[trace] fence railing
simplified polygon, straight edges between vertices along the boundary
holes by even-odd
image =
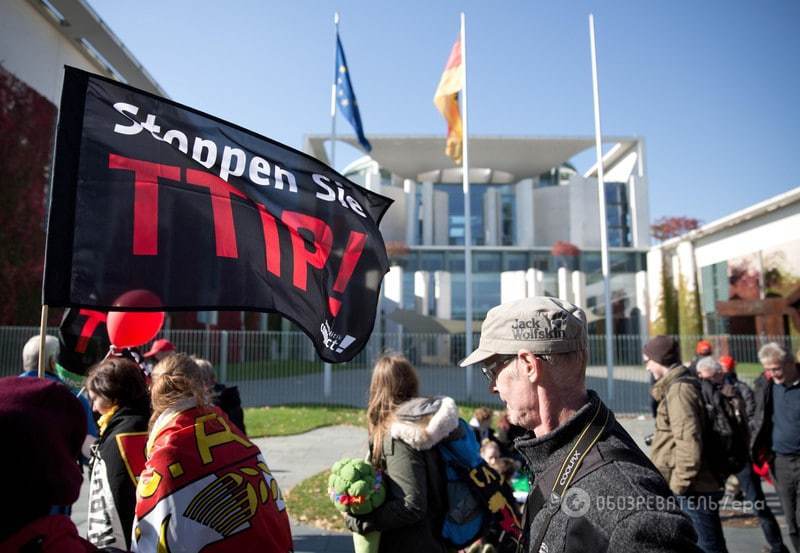
[[[391,350],[404,353],[419,370],[423,394],[446,394],[461,402],[481,403],[499,407],[499,399],[490,393],[483,377],[476,368],[469,371],[458,367],[458,361],[466,355],[464,334],[374,333],[366,346],[351,362],[333,365],[331,386],[327,393],[324,385],[323,367],[308,338],[302,332],[170,330],[161,335],[174,342],[178,350],[206,358],[214,365],[220,381],[238,386],[245,406],[309,403],[366,406],[371,368],[375,359],[384,351]],[[637,335],[618,335],[613,337],[614,357],[613,398],[608,398],[604,336],[589,336],[589,366],[587,370],[587,386],[595,390],[618,413],[636,414],[649,412],[649,375],[643,368],[641,352],[644,339]],[[800,347],[800,336],[762,337],[764,336],[681,336],[683,344],[692,346],[701,338],[712,342],[715,355],[730,354],[737,358],[740,378],[750,383],[761,370],[756,358],[759,347],[768,341],[777,341],[794,352]],[[26,341],[38,332],[38,327],[0,327],[0,375],[16,375],[21,369],[21,352]],[[49,328],[47,332],[57,336],[57,328]],[[480,336],[476,334],[472,343],[477,344]]]

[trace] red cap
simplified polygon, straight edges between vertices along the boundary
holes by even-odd
[[[712,345],[709,341],[703,340],[699,340],[696,346],[696,354],[702,356],[711,355],[713,351]]]
[[[718,360],[723,369],[723,372],[731,372],[735,370],[736,363],[735,359],[731,356],[727,355],[722,355],[724,356],[720,356]]]
[[[150,349],[144,356],[146,358],[152,357],[159,353],[168,352],[172,352],[176,351],[175,346],[168,340],[164,339],[160,339],[155,341]]]

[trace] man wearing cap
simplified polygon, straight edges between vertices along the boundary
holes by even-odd
[[[711,357],[713,353],[713,346],[708,340],[699,340],[696,345],[695,350],[695,356],[688,366],[689,370],[692,375],[697,375],[697,365],[700,360]]]
[[[690,517],[697,532],[701,549],[706,552],[727,552],[717,504],[722,496],[722,484],[717,476],[712,472],[704,455],[702,433],[705,407],[701,395],[699,382],[681,362],[679,342],[670,336],[656,336],[647,342],[642,350],[646,368],[656,380],[650,393],[658,403],[651,453],[652,460],[678,498],[683,509]]]
[[[526,429],[528,433],[514,443],[535,478],[526,506],[525,535],[528,551],[532,553],[595,551],[632,552],[653,551],[696,552],[695,535],[690,522],[680,511],[662,477],[595,393],[584,386],[588,354],[585,313],[578,307],[556,298],[533,297],[501,305],[490,310],[482,326],[479,347],[461,362],[461,367],[479,363],[493,393],[498,393],[506,405],[510,422]]]
[[[171,354],[175,353],[176,349],[174,345],[167,339],[157,339],[152,345],[149,351],[144,354],[144,358],[150,360],[154,365]]]

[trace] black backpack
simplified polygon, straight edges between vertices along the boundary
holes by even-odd
[[[737,473],[744,469],[750,461],[749,446],[749,430],[744,401],[735,386],[728,384],[717,386],[706,380],[700,379],[700,390],[705,409],[706,422],[703,434],[703,452],[710,470],[723,481],[729,476]]]

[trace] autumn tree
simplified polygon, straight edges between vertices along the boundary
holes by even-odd
[[[655,221],[651,226],[651,233],[654,238],[659,241],[664,241],[674,237],[680,236],[692,230],[699,228],[701,222],[695,218],[680,216],[672,216],[670,217],[662,217]]]

